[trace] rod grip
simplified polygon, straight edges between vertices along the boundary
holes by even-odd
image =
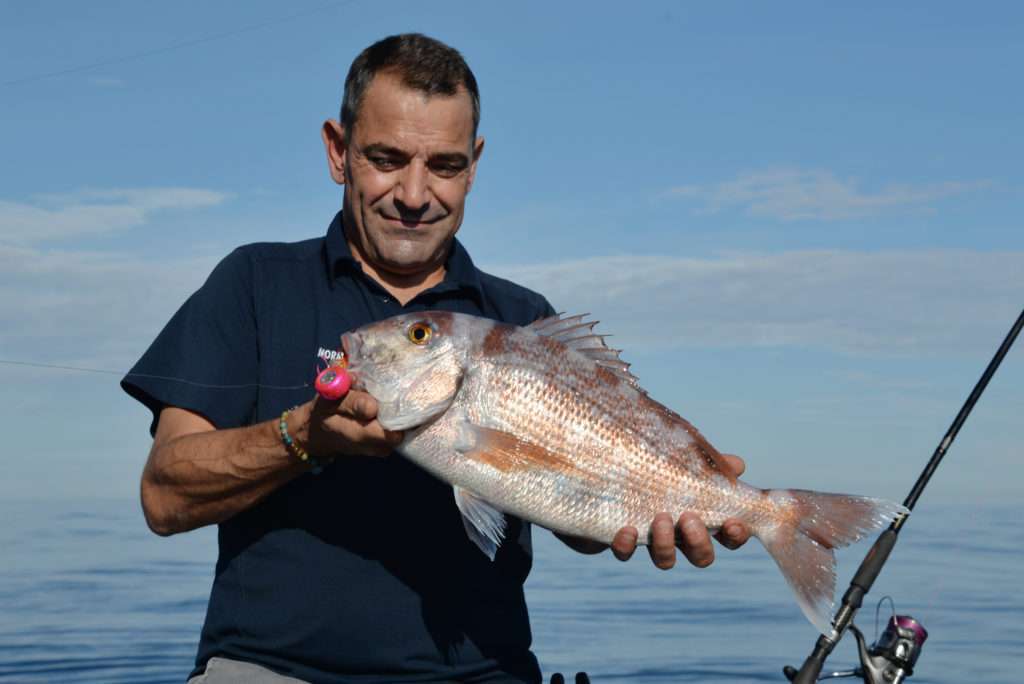
[[[792,667],[788,667],[784,669],[784,673],[790,681],[796,684],[814,684],[817,682],[826,659],[831,650],[831,643],[823,635],[818,641],[813,652],[807,658],[801,667],[798,671],[794,671]]]
[[[854,577],[851,581],[851,585],[862,589],[865,594],[870,590],[896,543],[898,534],[894,529],[890,528],[882,532],[859,567]],[[848,625],[837,625],[837,627],[844,628]],[[860,608],[859,601],[855,607]]]

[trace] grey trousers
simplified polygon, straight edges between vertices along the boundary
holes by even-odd
[[[302,680],[280,674],[259,665],[215,656],[208,661],[204,672],[189,679],[187,684],[307,684]]]
[[[205,672],[189,679],[187,684],[309,684],[303,680],[280,674],[256,664],[215,656],[208,661]],[[508,679],[508,684],[521,683],[520,679]]]

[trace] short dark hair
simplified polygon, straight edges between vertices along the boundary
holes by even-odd
[[[344,125],[347,138],[356,122],[359,110],[366,89],[377,74],[389,72],[398,75],[405,86],[428,95],[455,96],[460,86],[466,89],[472,99],[473,135],[475,139],[480,117],[480,99],[476,79],[462,55],[455,49],[437,40],[418,33],[407,33],[387,37],[366,48],[354,60],[346,77],[339,121]]]

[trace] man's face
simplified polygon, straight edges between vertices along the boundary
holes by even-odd
[[[342,129],[336,122],[327,122],[323,131],[333,178],[345,185],[344,210],[348,240],[373,270],[401,276],[429,275],[442,267],[452,239],[462,223],[465,199],[472,183],[484,140],[473,140],[472,102],[468,93],[461,88],[454,97],[430,96],[403,86],[397,76],[379,73],[365,91],[356,123],[346,143],[341,137]]]

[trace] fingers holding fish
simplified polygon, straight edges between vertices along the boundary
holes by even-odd
[[[358,421],[365,424],[370,422],[377,418],[378,410],[378,403],[370,394],[360,391],[350,391],[336,406],[335,413]]]
[[[619,561],[626,561],[630,559],[635,551],[637,546],[639,537],[637,529],[631,526],[625,526],[615,536],[611,545],[612,552]]]
[[[729,518],[723,522],[721,529],[714,534],[714,538],[727,549],[734,550],[738,548],[747,542],[751,536],[751,532],[745,523],[738,519],[734,518]]]
[[[692,513],[683,513],[674,526],[670,513],[659,513],[651,523],[648,551],[655,566],[664,571],[675,566],[677,547],[692,565],[701,568],[711,565],[715,556],[709,533],[699,517]]]
[[[675,565],[675,549],[679,548],[695,567],[705,567],[714,561],[714,553],[709,534],[700,518],[691,512],[680,516],[677,529],[672,527],[671,516],[667,513],[658,514],[652,524],[648,550],[655,565],[662,569],[669,569]],[[739,519],[729,517],[714,536],[724,547],[734,550],[746,543],[751,535],[748,526]],[[617,532],[610,546],[615,557],[621,561],[628,561],[637,549],[639,538],[637,530],[634,526],[625,526]],[[583,551],[559,535],[572,548],[585,553],[593,553],[596,551]]]
[[[676,560],[676,531],[670,513],[660,513],[655,516],[650,528],[650,537],[648,549],[651,559],[655,566],[664,571],[674,567]]]
[[[741,476],[745,471],[745,460],[736,455],[723,453],[722,456],[733,471],[734,475],[737,477]]]
[[[689,562],[696,567],[703,568],[711,565],[714,560],[715,554],[710,535],[700,517],[693,513],[688,512],[680,515],[676,528],[678,532],[677,545]]]
[[[331,456],[339,453],[382,457],[387,455],[401,443],[405,433],[385,430],[377,419],[378,406],[376,400],[365,392],[352,390],[340,401],[329,401],[318,398],[313,404],[310,417],[309,438],[309,452],[315,456]]]

